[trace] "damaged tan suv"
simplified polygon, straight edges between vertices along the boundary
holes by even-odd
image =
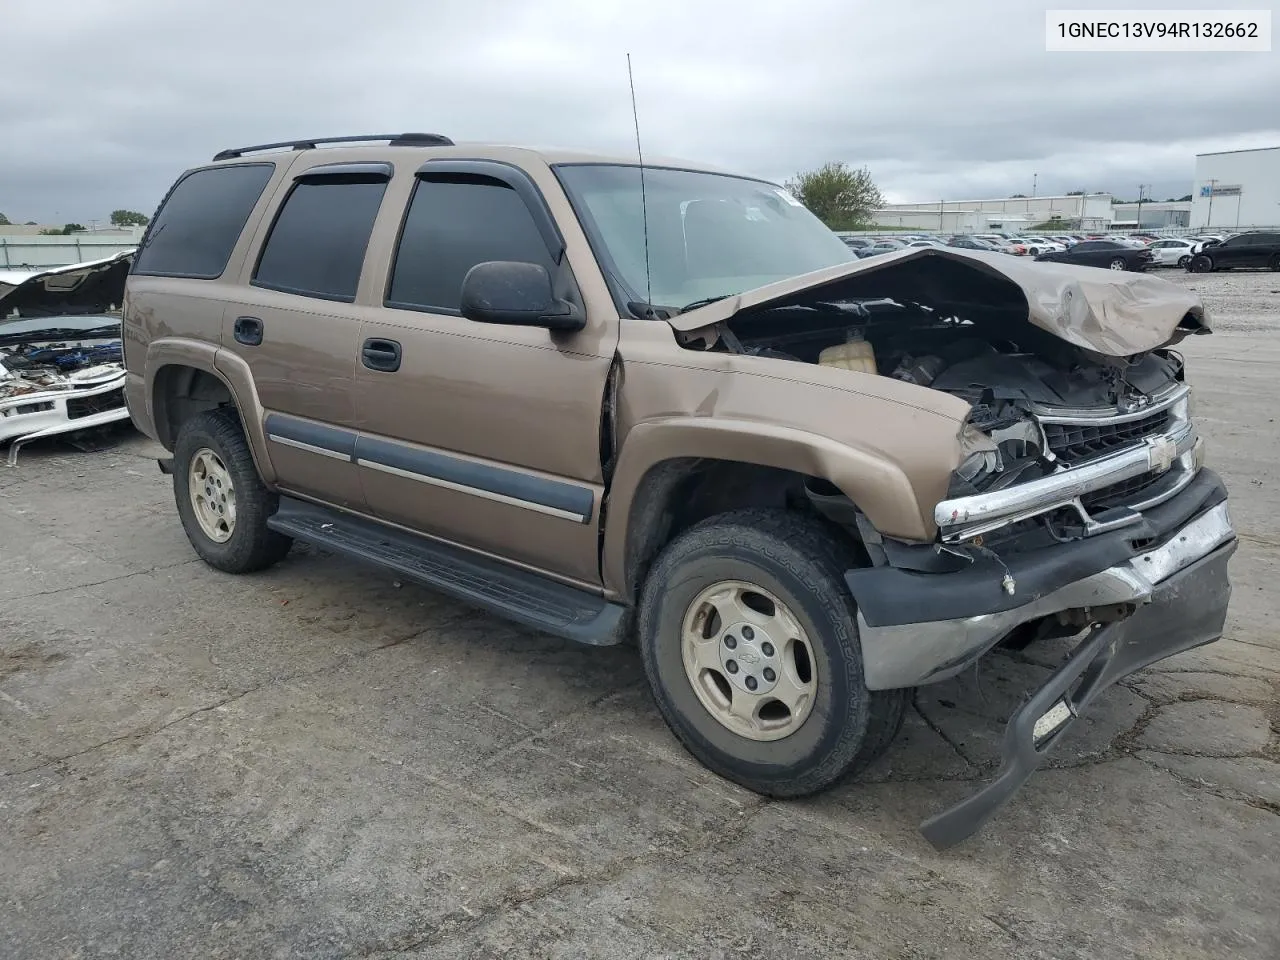
[[[922,826],[938,847],[968,837],[1014,792],[1092,698],[1131,671],[1221,635],[1228,598],[1227,560],[1236,547],[1221,481],[1203,465],[1177,340],[1210,331],[1198,298],[1156,278],[949,249],[916,249],[861,261],[788,193],[771,183],[700,168],[452,142],[435,134],[288,142],[228,150],[176,181],[151,224],[128,277],[124,314],[127,406],[137,427],[167,447],[180,519],[197,553],[219,570],[250,573],[283,559],[295,538],[380,566],[542,631],[594,645],[637,639],[658,707],[680,741],[711,770],[770,797],[796,797],[824,789],[880,756],[897,732],[910,689],[956,675],[998,645],[1074,636],[1073,653],[1009,720],[1003,769],[988,787]]]

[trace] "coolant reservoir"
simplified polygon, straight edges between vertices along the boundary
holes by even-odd
[[[869,342],[862,340],[849,340],[851,341],[826,348],[819,355],[819,365],[828,366],[853,371],[873,374],[877,373],[873,348]]]

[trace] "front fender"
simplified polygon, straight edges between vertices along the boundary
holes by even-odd
[[[921,491],[915,489],[902,468],[882,455],[806,431],[770,423],[711,417],[672,417],[638,424],[627,433],[612,479],[604,540],[602,572],[606,589],[622,594],[627,590],[628,529],[632,519],[632,508],[647,481],[665,463],[685,459],[714,459],[783,469],[829,480],[854,501],[881,533],[908,540],[929,540],[936,532],[931,515],[934,499],[922,504]],[[928,492],[923,499],[945,490],[946,476],[939,476],[940,490]]]

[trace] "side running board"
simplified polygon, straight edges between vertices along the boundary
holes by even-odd
[[[454,547],[299,500],[281,496],[279,510],[267,521],[270,528],[283,534],[394,572],[521,624],[556,636],[591,645],[612,645],[622,641],[628,609],[596,595]]]

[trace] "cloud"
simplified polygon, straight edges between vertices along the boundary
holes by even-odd
[[[176,174],[227,146],[304,136],[409,130],[439,131],[455,138],[563,146],[630,155],[635,150],[624,53],[633,54],[643,146],[652,155],[682,156],[777,180],[835,158],[870,167],[888,197],[905,201],[1029,192],[1034,174],[1040,194],[1086,188],[1132,195],[1146,182],[1162,197],[1190,192],[1195,152],[1280,143],[1273,91],[1280,88],[1280,58],[1267,54],[1052,54],[1044,52],[1044,9],[1057,4],[1027,0],[914,0],[899,3],[797,0],[785,5],[754,2],[650,0],[642,5],[611,0],[432,0],[364,0],[356,4],[326,0],[85,0],[55,9],[41,0],[6,0],[0,19],[5,35],[7,78],[0,90],[0,208],[14,220],[88,222],[122,206],[150,212]],[[1128,8],[1170,4],[1128,0]]]

